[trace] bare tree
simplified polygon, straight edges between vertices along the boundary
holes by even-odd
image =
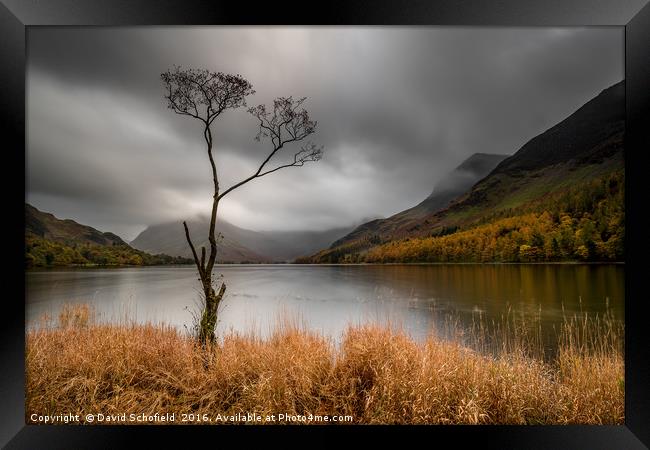
[[[311,120],[308,113],[302,106],[306,98],[295,100],[291,97],[279,97],[273,103],[273,107],[269,111],[263,104],[249,109],[247,111],[259,121],[259,130],[256,137],[257,141],[268,140],[272,148],[258,168],[253,174],[228,188],[220,192],[217,168],[213,153],[213,138],[211,128],[214,119],[226,110],[246,106],[246,97],[255,93],[250,83],[241,76],[208,71],[204,69],[184,69],[176,67],[161,74],[168,106],[177,114],[188,116],[203,122],[203,134],[212,171],[214,191],[209,230],[210,253],[206,262],[206,248],[202,246],[200,259],[193,243],[187,223],[183,222],[185,234],[198,270],[205,297],[205,302],[200,321],[199,338],[203,344],[214,341],[218,308],[226,289],[226,285],[223,281],[217,293],[214,288],[212,276],[217,254],[217,242],[215,232],[216,220],[219,202],[232,191],[255,179],[288,167],[299,167],[307,162],[321,160],[322,148],[310,142],[295,153],[290,161],[269,168],[269,163],[285,145],[303,140],[315,132],[317,123]]]

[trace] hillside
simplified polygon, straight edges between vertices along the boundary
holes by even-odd
[[[222,236],[218,246],[218,261],[241,263],[242,262],[285,262],[290,261],[300,256],[311,254],[326,246],[350,231],[353,227],[346,227],[321,231],[254,231],[238,227],[222,219],[217,219],[216,229]],[[191,251],[186,241],[182,226],[182,220],[177,222],[171,222],[150,226],[142,232],[131,242],[132,246],[144,251],[169,254],[176,256],[191,257]],[[200,217],[193,220],[187,221],[191,234],[197,248],[204,246],[209,249],[208,235],[209,221],[207,217]]]
[[[363,224],[350,233],[332,244],[332,249],[349,243],[363,241],[373,242],[384,241],[408,234],[411,228],[419,223],[419,220],[448,206],[451,201],[463,194],[477,182],[490,173],[508,155],[500,155],[480,153],[475,153],[468,158],[436,184],[431,194],[418,205],[387,218],[374,220]]]
[[[259,233],[266,238],[259,243],[259,249],[266,254],[272,255],[276,261],[292,261],[298,257],[312,254],[317,251],[332,244],[333,242],[349,233],[356,226],[348,226],[320,231],[263,231]]]
[[[34,235],[44,239],[69,245],[76,244],[82,244],[108,246],[115,245],[128,245],[123,240],[113,233],[107,233],[99,231],[89,226],[83,225],[69,219],[58,219],[52,214],[40,211],[36,208],[28,204],[25,204],[25,230],[28,235]]]
[[[62,220],[49,213],[43,212],[28,204],[25,204],[25,267],[37,267],[79,265],[146,265],[169,264],[186,264],[192,262],[190,259],[173,257],[163,254],[152,255],[132,248],[118,236],[109,232],[103,232],[69,219]]]
[[[625,109],[625,86],[623,81],[605,90],[558,124],[530,140],[512,156],[503,160],[487,175],[458,197],[447,207],[421,215],[398,225],[388,233],[353,235],[301,262],[394,262],[443,261],[622,260],[624,229],[624,169],[623,144]],[[495,235],[480,226],[498,223],[507,218],[513,219]],[[560,227],[566,241],[569,231],[574,234],[570,243],[560,252],[558,245]],[[468,230],[474,230],[472,239],[490,242],[468,250],[465,246],[470,237]],[[502,252],[492,252],[485,249],[496,248],[498,237],[512,249]],[[453,251],[436,253],[432,249],[443,242],[454,246]],[[553,222],[546,228],[536,226],[545,211]]]
[[[134,247],[144,251],[167,254],[191,258],[192,254],[184,234],[182,221],[178,221],[150,226],[140,233],[130,244]],[[258,253],[243,245],[238,240],[247,230],[240,229],[222,220],[217,221],[217,232],[222,235],[218,242],[218,248],[217,261],[221,263],[226,262],[240,263],[244,262],[267,263],[271,261],[268,257]],[[197,250],[204,245],[208,250],[210,246],[208,239],[209,218],[200,218],[186,221]]]

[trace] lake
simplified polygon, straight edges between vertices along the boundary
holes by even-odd
[[[538,318],[546,335],[561,322],[563,316],[583,312],[603,314],[607,308],[617,320],[624,320],[624,265],[554,264],[438,264],[434,265],[220,265],[214,271],[223,275],[228,289],[222,303],[217,332],[255,330],[265,337],[280,317],[297,318],[310,327],[338,339],[348,324],[389,321],[402,326],[416,339],[424,339],[435,328],[440,330],[445,317],[451,315],[467,326],[478,317],[499,321],[507,311]],[[196,270],[191,266],[95,269],[52,269],[26,272],[26,315],[28,326],[34,326],[45,312],[55,316],[62,303],[87,303],[93,305],[102,320],[115,321],[127,316],[139,322],[166,322],[182,329],[192,323],[192,311],[197,311],[201,292]]]

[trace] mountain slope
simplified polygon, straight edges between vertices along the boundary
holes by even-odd
[[[464,193],[478,181],[486,176],[502,161],[509,157],[507,155],[476,153],[465,160],[453,171],[437,183],[431,195],[421,203],[410,209],[403,212],[412,217],[422,217],[426,215],[440,210],[448,206],[450,202]]]
[[[349,232],[352,227],[345,227],[321,231],[288,231],[284,232],[266,231],[253,231],[238,227],[224,220],[217,219],[216,229],[222,236],[218,246],[218,261],[237,262],[283,262],[290,261],[300,256],[311,254],[324,247],[330,245],[333,241]],[[150,252],[160,252],[176,256],[191,257],[191,252],[185,238],[181,221],[150,226],[138,235],[131,243],[135,248]],[[202,217],[187,222],[197,248],[204,246],[209,249],[209,243],[207,239],[209,224],[208,218]]]
[[[140,233],[130,244],[134,247],[144,251],[165,253],[175,256],[192,257],[191,250],[186,240],[181,221],[150,226]],[[265,263],[272,262],[270,258],[254,251],[239,242],[241,237],[253,232],[241,229],[223,220],[217,220],[216,229],[222,236],[218,241],[217,261],[238,263],[245,262],[252,262]],[[202,217],[186,221],[197,251],[203,246],[209,249],[210,245],[208,240],[209,218]]]
[[[624,130],[625,110],[625,82],[621,81],[603,91],[558,124],[527,142],[516,154],[499,164],[495,172],[514,174],[521,171],[534,170],[562,163],[571,162],[575,165],[586,165],[592,163],[599,163],[622,149],[622,141],[616,142]]]
[[[192,261],[184,258],[174,258],[164,254],[153,255],[135,249],[128,245],[118,236],[112,233],[99,231],[89,226],[81,224],[69,219],[62,220],[49,213],[43,212],[28,204],[25,204],[25,263],[27,267],[78,265],[144,265],[167,264],[184,264]]]
[[[478,183],[462,198],[446,212],[428,217],[430,222],[464,225],[470,223],[486,213],[521,206],[536,199],[596,178],[602,177],[624,168],[623,147],[625,112],[625,86],[623,81],[605,90],[558,124],[527,142],[519,151],[499,164],[490,175]]]
[[[571,216],[573,231],[579,234],[583,242],[562,252],[561,259],[577,259],[586,252],[579,246],[589,247],[588,258],[605,255],[611,259],[621,258],[620,246],[624,232],[622,195],[624,175],[623,142],[625,113],[625,86],[623,81],[605,90],[558,124],[530,140],[516,153],[500,162],[489,175],[479,181],[447,207],[418,217],[392,229],[388,235],[369,236],[363,234],[354,239],[349,239],[316,254],[309,260],[314,262],[381,261],[378,248],[391,249],[391,261],[400,262],[398,247],[403,249],[404,258],[411,260],[413,253],[425,259],[422,252],[412,252],[418,245],[413,239],[442,239],[462,248],[464,241],[452,235],[489,223],[495,223],[504,218],[533,213],[553,212],[554,225],[559,225],[563,213],[580,214],[580,218]],[[540,248],[540,238],[532,239],[529,226],[507,244]],[[610,238],[618,241],[610,244],[618,250],[607,253],[588,246],[600,243],[603,248]],[[517,252],[508,251],[505,259],[493,255],[481,260],[520,260]],[[545,229],[548,234],[542,241],[553,246],[551,231],[558,227],[549,226]],[[583,218],[598,227],[597,233],[584,223]],[[474,254],[455,249],[475,261]],[[613,229],[605,223],[606,218],[617,225]],[[543,255],[550,259],[555,253],[550,250]],[[510,224],[504,233],[515,233]],[[411,256],[406,258],[406,248],[410,248]],[[585,240],[585,235],[593,236],[593,241]],[[489,235],[489,240],[502,237]],[[585,197],[588,191],[592,198]],[[602,203],[593,203],[596,198]]]
[[[453,200],[464,193],[475,183],[491,172],[508,155],[502,155],[479,153],[475,153],[468,158],[436,184],[432,192],[424,201],[413,207],[385,219],[378,219],[363,224],[347,235],[333,243],[332,248],[363,239],[368,239],[374,242],[391,238],[407,232],[417,220],[446,207]]]
[[[39,211],[38,209],[28,204],[25,204],[25,230],[28,235],[34,235],[49,240],[65,244],[87,244],[107,246],[112,245],[128,245],[123,240],[113,233],[107,233],[101,232],[89,226],[83,225],[69,219],[62,220],[49,213]]]
[[[330,245],[335,241],[350,232],[355,226],[348,226],[319,231],[263,231],[259,233],[267,239],[259,243],[259,246],[253,247],[271,256],[277,261],[291,261],[298,257],[312,254],[322,248]]]

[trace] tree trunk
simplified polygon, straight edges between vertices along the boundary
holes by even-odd
[[[205,299],[205,305],[201,316],[201,320],[199,326],[199,339],[202,345],[215,342],[215,329],[217,321],[218,308],[226,289],[225,283],[222,283],[217,294],[212,286],[212,272],[216,261],[217,251],[217,242],[215,234],[216,219],[219,201],[219,185],[216,167],[212,152],[213,141],[209,123],[205,121],[204,137],[206,142],[208,154],[212,171],[214,189],[212,210],[208,235],[210,246],[210,252],[207,262],[206,257],[205,247],[202,247],[200,259],[192,242],[186,222],[183,222],[187,241],[191,249],[200,277],[203,287]]]
[[[217,322],[218,308],[226,289],[225,283],[222,283],[218,293],[215,292],[211,285],[211,280],[204,280],[205,307],[202,314],[199,332],[199,341],[204,345],[207,343],[214,343],[215,339],[215,330]]]

